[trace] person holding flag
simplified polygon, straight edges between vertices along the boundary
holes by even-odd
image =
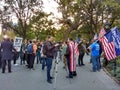
[[[69,76],[68,74],[67,78],[73,78],[73,76],[77,76],[76,70],[76,66],[75,53],[75,47],[74,49],[75,45],[75,44],[72,38],[71,37],[68,41],[67,45],[66,54],[65,55],[67,59],[67,64],[69,72]]]
[[[91,51],[91,54],[92,66],[93,64],[92,69],[93,72],[100,71],[101,66],[100,68],[101,64],[100,63],[100,44],[98,43],[98,39],[97,34],[95,34],[93,39],[93,43],[87,48]]]
[[[118,29],[118,27],[115,27],[113,28],[102,37],[101,40],[103,48],[106,58],[108,61],[111,60],[115,59],[116,57],[120,55],[120,33]]]
[[[106,25],[104,27],[107,32],[107,33],[102,36],[102,38],[101,36],[99,40],[101,41],[105,56],[106,60],[106,62],[111,61],[109,60],[114,60],[114,69],[113,67],[114,72],[114,76],[116,76],[116,59],[118,55],[119,57],[120,53],[120,33],[118,29],[118,27],[115,27],[110,29],[111,25],[109,23],[109,26],[108,24],[106,29]]]

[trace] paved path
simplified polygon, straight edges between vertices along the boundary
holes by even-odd
[[[81,67],[77,67],[77,73],[78,75],[72,79],[67,79],[66,76],[67,75],[66,71],[62,68],[63,66],[62,62],[59,63],[58,68],[58,72],[56,86],[56,90],[120,90],[120,85],[119,85],[113,81],[110,77],[106,75],[106,73],[102,70],[99,72],[91,72],[91,64],[89,64],[89,56],[85,56],[84,58],[85,66]],[[6,72],[5,74],[0,73],[0,90],[54,90],[53,86],[55,85],[51,84],[50,84],[46,82],[46,70],[44,71],[41,70],[41,65],[39,65],[35,64],[35,70],[28,70],[24,65],[12,66],[13,72],[9,74],[9,73]]]

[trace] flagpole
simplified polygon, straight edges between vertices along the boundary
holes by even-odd
[[[115,57],[113,66],[114,78],[117,74],[116,72],[117,66],[117,64],[116,59]]]

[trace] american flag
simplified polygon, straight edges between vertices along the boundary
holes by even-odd
[[[115,48],[112,36],[112,32],[110,31],[102,37],[101,40],[104,52],[107,60],[111,60],[116,58]]]
[[[103,28],[102,27],[99,33],[99,39],[101,42],[101,39],[106,33],[105,29]]]
[[[79,55],[78,44],[79,43],[75,42],[74,51],[76,55]]]
[[[97,40],[98,38],[98,36],[96,32],[93,39],[93,40]]]

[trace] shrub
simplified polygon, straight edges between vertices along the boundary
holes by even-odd
[[[116,72],[119,73],[120,73],[120,67],[117,67]]]
[[[116,77],[120,80],[120,73],[118,73]]]

